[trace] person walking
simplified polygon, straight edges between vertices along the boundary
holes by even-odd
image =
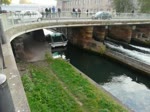
[[[78,8],[78,13],[80,19],[81,12],[80,8]]]
[[[75,13],[75,8],[73,8],[72,11],[72,17],[74,17]]]
[[[48,13],[48,8],[45,9],[46,17],[47,19]]]
[[[88,18],[88,9],[86,10],[87,16]]]
[[[55,16],[55,7],[53,6],[51,10],[52,10],[52,14],[54,18]]]
[[[77,18],[78,11],[77,7],[76,9],[75,7],[75,15]]]
[[[49,12],[49,16],[51,19],[51,6],[48,11]]]
[[[58,17],[60,17],[61,11],[60,7],[59,9],[58,7]]]

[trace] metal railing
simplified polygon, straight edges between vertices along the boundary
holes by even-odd
[[[42,15],[42,21],[49,20],[58,20],[56,21],[69,19],[72,20],[79,20],[83,19],[86,20],[92,20],[92,17],[93,13],[89,13],[83,12],[84,13],[68,12],[63,12],[59,13],[41,13]],[[0,14],[0,17],[2,21],[4,29],[5,30],[9,28],[15,26],[13,25],[23,24],[26,22],[22,23],[24,22],[19,22],[20,17],[24,18],[24,15],[20,15],[16,13],[12,12],[8,13],[6,13]],[[150,19],[150,14],[142,13],[116,13],[112,14],[112,20],[131,20],[131,19],[133,20],[137,20]],[[32,16],[31,14],[30,17]],[[32,22],[31,20],[30,22]]]

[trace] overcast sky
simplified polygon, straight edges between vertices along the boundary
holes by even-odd
[[[51,4],[52,5],[56,5],[56,0],[31,0],[31,3],[43,4],[47,5]],[[12,0],[12,4],[19,4],[19,0]],[[44,1],[44,2],[43,3],[43,1]]]

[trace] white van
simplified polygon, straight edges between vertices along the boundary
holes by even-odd
[[[20,22],[27,22],[40,21],[42,20],[42,14],[39,12],[35,10],[23,10],[25,11],[16,12],[15,15],[15,19],[19,20],[17,21]]]

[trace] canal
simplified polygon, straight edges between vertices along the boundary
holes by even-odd
[[[88,52],[75,47],[76,46],[68,45],[66,51],[65,49],[65,54],[67,59],[70,59],[70,63],[73,65],[88,76],[113,95],[119,99],[122,103],[126,105],[134,111],[137,112],[149,112],[150,108],[150,82],[148,77],[143,76],[143,75],[128,68],[121,64],[117,63],[113,61],[103,57],[96,54],[90,53]]]

